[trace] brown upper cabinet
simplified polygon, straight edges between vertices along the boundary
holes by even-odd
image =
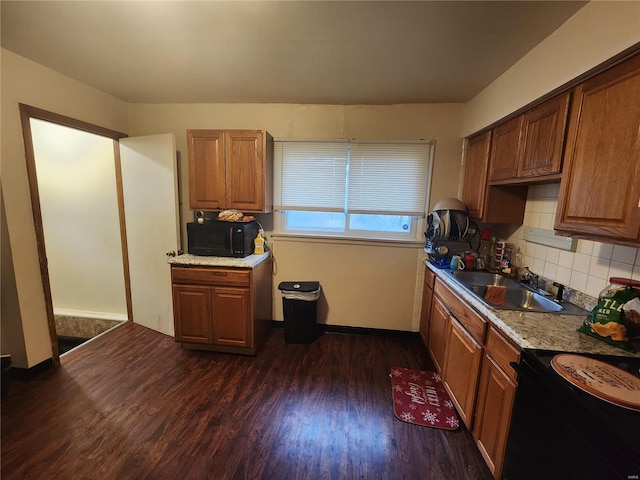
[[[563,149],[570,96],[570,92],[566,92],[548,100],[524,113],[521,129],[517,174],[518,178],[536,177],[561,173]]]
[[[492,140],[492,131],[487,131],[468,139],[463,196],[462,201],[467,207],[470,218],[487,223],[496,223],[521,224],[523,220],[526,201],[527,187],[522,185],[488,185],[488,173]]]
[[[467,144],[467,149],[463,197],[462,201],[467,206],[469,217],[476,219],[482,219],[484,215],[485,203],[485,196],[487,184],[487,176],[491,138],[491,131],[487,131],[474,137],[469,138]]]
[[[640,53],[628,60],[586,81],[575,88],[570,116],[562,179],[555,228],[559,232],[597,239],[609,240],[634,246],[640,246]]]
[[[523,121],[523,114],[499,125],[493,129],[493,137],[490,156],[490,166],[489,181],[494,181],[511,179],[516,177],[517,172],[519,145]]]
[[[192,210],[214,211],[228,209],[235,209],[248,213],[272,212],[273,138],[268,132],[259,130],[187,130],[189,162],[189,203]]]
[[[517,116],[498,125],[491,130],[469,138],[468,142],[463,201],[468,208],[470,217],[481,222],[519,224],[523,223],[527,191],[526,183],[536,181],[558,178],[562,168],[562,154],[564,143],[570,92],[566,92],[550,99]]]
[[[516,179],[534,180],[544,176],[561,174],[562,157],[570,96],[570,92],[566,92],[552,98],[497,126],[493,130],[493,138],[491,150],[489,182],[501,182]]]

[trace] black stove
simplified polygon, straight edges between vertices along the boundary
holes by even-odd
[[[578,353],[574,354],[596,359],[616,367],[637,377],[640,378],[640,357],[620,356],[598,354]],[[563,353],[571,353],[549,350],[524,349],[522,353],[542,364],[547,370],[555,372],[551,365],[551,361],[554,356]]]
[[[519,375],[511,426],[507,446],[503,479],[507,480],[546,479],[550,480],[571,478],[593,480],[640,479],[640,412],[605,401],[577,388],[556,372],[550,364],[555,355],[566,352],[543,350],[523,349],[520,364],[514,366]],[[593,358],[609,364],[640,378],[640,357],[633,357],[585,354],[578,354]]]

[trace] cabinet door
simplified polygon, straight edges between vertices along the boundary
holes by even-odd
[[[226,194],[226,207],[248,212],[260,212],[264,210],[265,204],[265,172],[263,131],[233,131],[226,133],[225,140],[226,163],[227,167],[226,174],[227,189]]]
[[[469,216],[474,219],[479,220],[483,219],[485,212],[485,204],[487,181],[487,174],[491,141],[491,132],[489,131],[468,139],[463,196],[462,201],[467,206]]]
[[[551,99],[526,112],[524,117],[518,167],[518,177],[530,177],[557,174],[561,172],[562,157],[567,117],[569,104],[570,92],[566,92]]]
[[[517,173],[518,157],[520,137],[523,121],[523,116],[521,115],[498,126],[493,129],[493,136],[491,148],[489,181],[496,181],[516,178]]]
[[[251,317],[251,297],[248,289],[229,287],[216,287],[212,289],[213,317],[213,344],[222,346],[251,348],[253,335]]]
[[[429,332],[427,342],[428,350],[438,372],[442,374],[446,347],[446,337],[449,320],[449,314],[445,306],[438,298],[434,296],[432,305],[431,318],[429,324]]]
[[[478,399],[475,420],[473,426],[473,434],[480,451],[495,478],[501,478],[507,439],[509,430],[511,415],[516,388],[515,382],[506,375],[493,360],[490,356],[486,355],[482,364],[482,369],[478,391]]]
[[[564,168],[555,229],[569,233],[578,233],[588,237],[621,240],[636,246],[640,240],[640,100],[640,54],[631,59],[579,85],[575,90],[571,109]]]
[[[456,407],[458,413],[466,426],[471,429],[482,356],[482,345],[475,340],[454,317],[450,316],[451,325],[448,332],[446,349],[442,375],[444,386]]]
[[[172,285],[175,335],[175,340],[179,342],[207,344],[211,344],[213,340],[213,331],[211,317],[211,289],[205,286],[189,285],[176,285]]]
[[[433,291],[425,283],[423,290],[422,305],[420,321],[419,332],[421,337],[424,344],[427,345],[427,343],[429,328],[432,306]]]
[[[221,210],[225,208],[225,166],[224,137],[222,131],[214,130],[189,130],[187,134],[189,165],[189,202],[191,210]]]

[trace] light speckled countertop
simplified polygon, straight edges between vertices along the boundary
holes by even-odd
[[[186,254],[168,258],[168,263],[172,265],[185,266],[211,266],[220,267],[243,268],[254,268],[270,256],[270,252],[266,252],[263,254],[257,255],[253,254],[243,258],[208,256],[201,256]]]
[[[636,354],[611,346],[604,342],[576,331],[587,316],[570,315],[554,313],[534,313],[490,308],[450,277],[447,271],[436,268],[425,261],[426,265],[434,272],[436,276],[449,286],[470,305],[485,317],[498,329],[522,348],[553,350],[580,353],[588,353],[640,357],[640,354]]]

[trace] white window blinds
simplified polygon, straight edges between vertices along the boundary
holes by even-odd
[[[275,141],[274,146],[274,200],[275,208],[279,210],[295,210],[341,212],[345,210],[348,142],[323,142]]]
[[[274,203],[277,210],[292,210],[338,212],[353,214],[402,215],[420,217],[424,215],[430,168],[432,143],[389,143],[298,141],[276,141],[274,145]]]
[[[425,209],[430,144],[396,144],[352,143],[350,153],[348,202],[348,213],[354,213],[423,216]]]

